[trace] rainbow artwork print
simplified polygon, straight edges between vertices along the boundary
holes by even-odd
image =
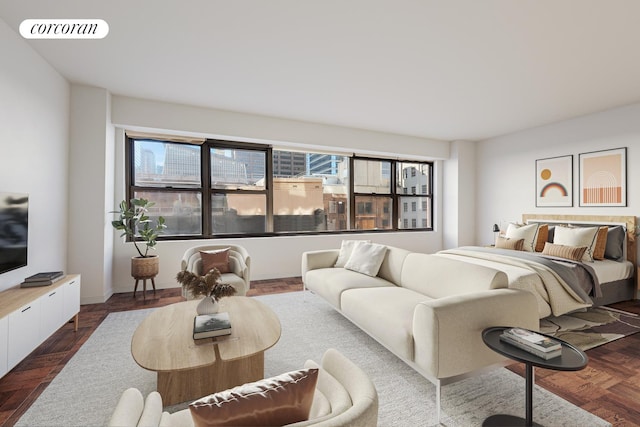
[[[573,206],[573,155],[536,160],[536,207],[560,207]]]

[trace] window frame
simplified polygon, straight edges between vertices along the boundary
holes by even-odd
[[[224,238],[270,237],[300,235],[339,234],[433,231],[434,213],[433,209],[434,197],[433,186],[434,162],[430,161],[404,160],[381,157],[372,157],[334,153],[347,158],[349,163],[348,208],[348,230],[335,230],[283,232],[274,232],[273,197],[273,151],[289,151],[285,149],[275,150],[272,145],[215,139],[207,139],[203,142],[185,142],[155,137],[131,136],[125,135],[125,187],[126,201],[131,200],[136,192],[174,193],[181,192],[200,194],[201,204],[201,234],[187,235],[160,235],[159,240],[190,240]],[[172,144],[183,144],[198,145],[200,149],[201,187],[168,187],[134,185],[133,179],[135,176],[134,141],[141,140]],[[265,189],[251,189],[213,188],[211,184],[210,161],[211,148],[222,149],[254,150],[265,152]],[[266,199],[265,233],[215,233],[212,229],[212,210],[211,201],[214,194],[264,194]],[[355,192],[354,166],[356,160],[390,162],[390,192],[385,194]],[[391,199],[391,213],[389,217],[390,227],[375,229],[355,229],[357,209],[356,200],[357,196]],[[429,164],[428,185],[429,191],[424,194],[414,194],[398,191],[397,184],[397,169],[401,163]],[[402,217],[400,198],[422,197],[427,199],[427,222],[431,221],[431,227],[403,228],[399,224]]]

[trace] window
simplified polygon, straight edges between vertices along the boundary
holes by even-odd
[[[326,154],[273,150],[273,232],[342,231],[348,223],[348,211],[346,207],[348,202],[349,164],[348,157]]]
[[[355,229],[364,230],[391,229],[391,218],[393,211],[393,205],[391,176],[392,162],[387,160],[378,160],[355,158],[353,162],[354,200],[356,208],[356,212],[354,220]],[[369,210],[361,210],[359,206],[368,206]]]
[[[200,147],[201,146],[140,139],[132,141],[131,168],[132,181],[130,198],[142,198],[147,199],[155,203],[149,213],[150,218],[155,221],[158,216],[163,216],[166,220],[167,227],[164,234],[179,236],[200,235],[202,231],[202,189]]]
[[[416,229],[420,223],[420,228],[427,229],[432,229],[432,195],[430,191],[432,178],[432,167],[431,163],[419,163],[397,162],[397,168],[396,193],[400,195],[400,203],[405,204],[410,204],[411,208],[410,212],[403,210],[398,219],[398,229]],[[419,205],[422,209],[417,209]]]
[[[432,229],[432,164],[428,162],[412,162],[312,152],[278,150],[266,145],[217,140],[186,141],[169,137],[165,140],[140,137],[126,137],[127,198],[144,198],[156,202],[150,213],[150,218],[165,217],[167,228],[160,238],[208,238],[232,235],[236,237],[299,233],[342,232],[352,230],[393,230]]]
[[[233,146],[217,145],[209,148],[209,176],[211,209],[210,220],[212,234],[258,234],[267,232],[267,204],[266,163],[269,150],[265,149],[244,149]]]

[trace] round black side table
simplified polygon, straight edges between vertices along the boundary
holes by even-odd
[[[583,351],[566,342],[551,336],[534,331],[538,334],[550,337],[561,342],[562,352],[560,356],[548,360],[534,355],[517,347],[501,341],[499,336],[506,330],[512,327],[498,326],[500,327],[491,327],[483,330],[482,337],[485,344],[494,351],[513,360],[524,363],[526,367],[526,374],[525,378],[526,386],[525,398],[526,410],[526,418],[517,417],[512,415],[502,414],[490,416],[484,421],[483,426],[534,426],[533,419],[532,397],[534,380],[533,367],[563,371],[575,371],[583,369],[588,364],[588,357]]]

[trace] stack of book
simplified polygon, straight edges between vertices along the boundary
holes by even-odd
[[[63,277],[64,273],[61,271],[54,272],[44,272],[35,274],[24,279],[23,283],[20,286],[23,288],[28,287],[47,286],[53,284],[57,280]]]
[[[533,354],[546,360],[560,356],[562,352],[561,343],[558,341],[548,337],[538,334],[534,332],[519,328],[511,328],[505,330],[500,337],[501,340]]]
[[[198,315],[194,318],[193,337],[195,339],[200,339],[221,336],[231,334],[231,324],[229,318],[229,314],[226,312],[218,312],[220,313]]]

